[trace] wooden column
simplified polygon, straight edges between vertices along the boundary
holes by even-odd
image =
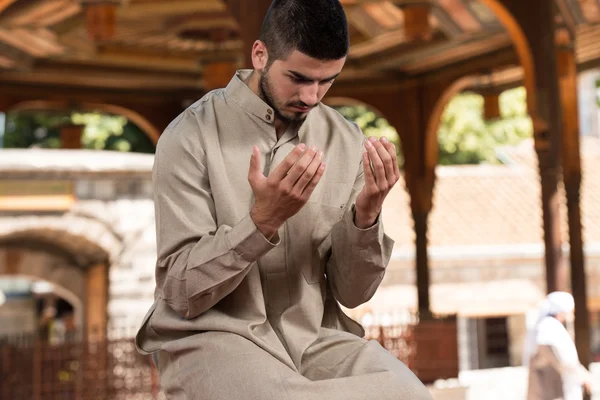
[[[434,112],[435,107],[444,92],[452,82],[450,78],[437,79],[428,83],[421,83],[395,90],[367,90],[354,93],[347,93],[347,95],[372,106],[379,110],[392,126],[396,128],[400,136],[404,158],[404,172],[406,188],[410,196],[411,213],[413,218],[415,235],[415,265],[418,302],[418,311],[421,322],[432,319],[430,299],[430,277],[428,251],[428,219],[433,206],[433,191],[435,183],[435,168],[437,164],[437,137],[427,137],[429,121]],[[402,113],[397,112],[402,109]]]
[[[86,283],[86,335],[88,340],[92,341],[101,341],[106,338],[107,320],[108,284],[108,273],[106,264],[98,264],[88,268]]]
[[[252,68],[252,62],[251,53],[254,42],[259,39],[261,29],[263,21],[268,9],[271,4],[272,0],[225,0],[231,13],[236,19],[240,26],[240,35],[244,43],[244,68]]]
[[[580,189],[582,176],[581,171],[579,132],[578,91],[576,61],[572,43],[560,42],[557,52],[561,97],[563,112],[562,156],[563,177],[567,200],[570,250],[570,271],[571,287],[575,302],[575,341],[581,363],[587,367],[591,361],[591,351],[589,329],[589,315],[587,306],[587,294],[580,205]]]
[[[86,287],[86,334],[84,352],[83,369],[84,373],[95,377],[95,388],[99,398],[106,398],[108,387],[107,375],[108,361],[107,328],[108,277],[108,269],[106,263],[101,263],[89,267],[87,272]]]
[[[415,267],[419,321],[427,321],[432,319],[430,296],[430,280],[428,250],[428,220],[432,207],[433,187],[435,178],[434,167],[427,165],[425,139],[429,116],[436,97],[432,93],[431,89],[423,85],[398,90],[393,99],[388,99],[378,93],[367,103],[373,105],[383,112],[390,124],[396,128],[400,136],[404,158],[404,172],[406,188],[410,197],[411,212],[413,219],[415,235]],[[404,111],[398,114],[398,109]]]
[[[485,93],[484,96],[484,118],[486,121],[490,121],[498,119],[501,117],[500,110],[499,97],[499,93]]]
[[[72,125],[71,124],[62,126],[60,130],[60,134],[61,148],[66,149],[81,149],[82,145],[82,137],[85,125]]]
[[[563,290],[567,288],[562,257],[558,187],[560,172],[560,154],[562,119],[554,37],[555,33],[555,22],[554,3],[546,0],[501,0],[520,26],[525,36],[533,58],[535,80],[536,102],[535,106],[539,115],[546,123],[545,129],[537,129],[534,133],[535,146],[538,157],[542,199],[546,276],[547,291]],[[535,15],[535,22],[531,19]]]

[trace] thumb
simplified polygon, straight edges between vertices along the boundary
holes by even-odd
[[[257,146],[253,146],[249,170],[248,179],[251,184],[257,183],[260,179],[264,177],[261,170],[261,159],[260,152]]]

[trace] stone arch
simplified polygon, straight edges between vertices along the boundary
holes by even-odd
[[[87,338],[97,340],[105,337],[106,333],[108,312],[108,272],[110,265],[117,261],[122,249],[120,238],[99,221],[79,216],[69,215],[63,217],[26,217],[13,224],[5,220],[0,226],[0,275],[15,277],[21,276],[51,282],[56,288],[55,293],[71,303],[75,309],[75,317],[79,327],[85,329]]]
[[[10,258],[18,258],[23,260],[24,265],[30,265],[43,266],[44,271],[31,271],[31,268],[23,268],[19,267],[15,268],[15,273],[6,274],[7,264],[0,261],[0,276],[7,275],[15,279],[23,278],[33,281],[40,280],[51,283],[53,287],[52,293],[65,300],[73,306],[74,314],[74,318],[79,329],[83,328],[85,321],[85,295],[81,289],[84,286],[85,278],[83,271],[76,268],[66,268],[61,264],[59,259],[50,261],[51,257],[45,253],[16,248],[10,249],[11,253],[7,253],[8,249],[0,245],[0,257],[6,260]],[[57,265],[61,265],[58,269],[49,273],[44,267],[49,264],[56,268]]]
[[[73,258],[74,264],[83,267],[91,262],[100,262],[104,256],[109,264],[117,262],[122,251],[123,245],[123,238],[117,233],[105,222],[94,216],[70,213],[63,216],[21,216],[4,220],[0,224],[0,246],[5,240],[13,243],[18,241],[37,240],[38,244],[47,246],[48,243],[60,243],[63,250],[63,255],[68,254]],[[85,247],[86,253],[82,255],[75,252],[77,244]]]
[[[87,102],[81,102],[76,104],[78,109],[89,111],[101,111],[110,114],[114,114],[123,116],[138,126],[152,142],[156,147],[160,133],[156,127],[142,115],[135,111],[121,106],[101,103]],[[27,101],[19,103],[11,107],[8,111],[50,110],[66,110],[73,106],[66,101],[39,101]]]

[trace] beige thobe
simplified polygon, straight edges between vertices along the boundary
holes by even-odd
[[[258,400],[315,399],[428,399],[429,395],[424,387],[410,371],[375,342],[364,341],[362,327],[343,314],[337,302],[351,308],[365,302],[374,294],[382,279],[391,253],[393,241],[385,235],[380,221],[368,229],[358,229],[353,223],[354,201],[363,186],[362,158],[364,137],[359,129],[329,107],[320,105],[311,111],[304,122],[291,127],[277,140],[273,110],[243,83],[251,71],[239,71],[226,88],[210,92],[186,110],[169,125],[158,142],[154,170],[155,201],[158,253],[155,300],[137,336],[137,347],[144,354],[157,352],[162,386],[169,397],[175,399],[254,399]],[[253,193],[247,179],[252,146],[259,146],[266,176],[301,142],[324,151],[327,167],[323,177],[306,205],[282,226],[272,241],[267,240],[257,229],[249,215],[253,202]]]

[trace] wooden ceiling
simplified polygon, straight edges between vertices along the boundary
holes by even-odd
[[[208,63],[224,61],[242,63],[244,46],[237,22],[223,0],[122,0],[116,10],[115,35],[108,40],[94,41],[89,37],[83,8],[79,0],[0,0],[0,83],[17,83],[65,87],[115,88],[145,91],[154,90],[188,90],[200,92],[204,89],[204,71]],[[397,81],[425,77],[462,68],[471,73],[488,73],[517,65],[517,61],[508,35],[492,12],[477,0],[401,0],[389,1],[367,0],[342,0],[348,15],[352,45],[347,66],[340,79],[339,85]],[[575,32],[577,39],[577,58],[581,68],[600,66],[600,0],[556,0],[556,19],[560,28]],[[427,17],[429,30],[421,36],[409,35],[408,22],[419,16],[414,10],[424,6],[430,7]],[[519,73],[504,73],[516,82]]]

